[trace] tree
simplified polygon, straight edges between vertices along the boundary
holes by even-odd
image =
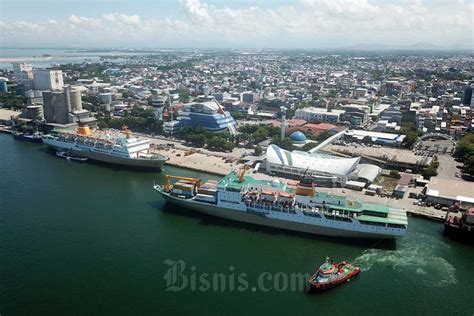
[[[26,101],[26,97],[20,95],[16,95],[12,93],[5,93],[0,95],[0,105],[5,108],[18,109],[25,107]]]
[[[121,129],[124,125],[128,126],[131,130],[135,132],[150,133],[162,133],[163,129],[163,122],[157,119],[153,110],[140,108],[141,107],[135,107],[128,113],[126,113],[124,117],[118,118],[112,118],[108,115],[98,114],[97,116],[99,128],[109,128]]]
[[[467,175],[474,177],[474,134],[470,133],[462,138],[458,143],[458,145],[455,151],[454,156],[458,158],[463,164],[463,172]]]
[[[465,159],[469,156],[474,153],[474,134],[472,133],[469,134],[465,136],[459,141],[455,151],[454,156],[458,158],[463,161]]]
[[[404,146],[409,148],[410,147],[418,140],[418,136],[417,132],[413,131],[409,131],[405,134],[406,136],[403,142]]]
[[[389,174],[392,177],[397,179],[401,179],[399,178],[401,177],[399,172],[395,170],[391,170]]]
[[[279,128],[264,124],[256,125],[245,124],[239,127],[238,130],[240,132],[239,136],[239,140],[245,142],[249,145],[253,145],[275,136],[279,134],[280,130]]]
[[[187,90],[183,89],[179,89],[178,91],[179,95],[179,100],[184,103],[185,103],[189,102],[190,98],[190,96]]]
[[[362,139],[362,143],[366,144],[370,144],[372,142],[372,138],[370,136],[366,136]]]
[[[186,126],[181,129],[180,133],[180,137],[187,142],[192,144],[197,147],[203,147],[207,144],[207,148],[211,150],[222,151],[231,151],[235,146],[235,140],[233,136],[228,133],[217,133],[219,134],[212,133],[206,130],[202,127],[195,127]]]
[[[466,158],[464,162],[463,171],[464,173],[470,175],[468,176],[474,177],[474,155],[470,155],[467,159]]]
[[[425,179],[430,179],[432,177],[437,175],[437,170],[431,165],[429,166],[423,170],[422,174]]]
[[[301,147],[301,151],[309,151],[317,146],[320,143],[314,142],[309,142],[307,143],[303,146]]]
[[[255,148],[254,153],[257,156],[261,156],[263,154],[263,150],[261,146],[257,145]]]
[[[321,133],[316,137],[317,142],[318,141],[320,141],[320,142],[325,140],[331,136],[331,134],[327,131],[325,131]]]
[[[439,166],[439,162],[436,156],[434,156],[429,166],[422,171],[422,174],[425,179],[429,179],[434,176],[437,176],[437,169]]]
[[[272,141],[272,143],[281,148],[286,150],[290,151],[294,150],[294,147],[291,141],[288,137],[286,137],[282,140],[278,137],[274,137]]]

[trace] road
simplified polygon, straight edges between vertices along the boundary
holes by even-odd
[[[462,166],[462,163],[457,162],[453,157],[448,154],[443,154],[438,156],[439,165],[437,178],[457,180],[462,181],[465,181],[455,176],[455,174],[460,172],[460,169],[458,167]]]

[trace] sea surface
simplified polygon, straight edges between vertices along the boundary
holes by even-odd
[[[147,53],[108,50],[100,51],[89,50],[71,49],[47,48],[6,48],[0,47],[0,69],[13,70],[12,62],[17,61],[32,64],[33,67],[51,67],[52,65],[89,62],[99,62],[101,56],[127,56],[145,54]]]
[[[376,242],[372,244],[294,234],[205,217],[165,204],[152,188],[154,182],[163,183],[165,173],[213,178],[213,176],[167,167],[163,173],[140,172],[89,163],[75,163],[57,158],[42,145],[13,140],[10,135],[0,134],[0,315],[171,315],[263,315],[474,315],[474,248],[443,238],[441,223],[410,217],[407,235],[398,241],[394,249],[382,249]],[[302,288],[290,287],[291,276],[312,272],[327,256],[339,260],[349,260],[361,266],[363,272],[348,283],[320,294],[306,294]]]

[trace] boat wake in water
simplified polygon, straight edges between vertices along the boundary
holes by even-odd
[[[360,267],[362,271],[367,271],[373,269],[392,269],[402,274],[415,274],[424,276],[420,280],[435,286],[442,286],[448,284],[457,284],[454,266],[441,256],[441,252],[448,246],[438,239],[422,234],[415,233],[412,240],[408,240],[400,243],[398,250],[369,249],[354,260],[354,264]]]

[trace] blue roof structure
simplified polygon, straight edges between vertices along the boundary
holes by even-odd
[[[299,131],[295,131],[290,135],[290,139],[292,143],[299,144],[305,144],[307,139],[306,140],[306,136],[303,133]]]

